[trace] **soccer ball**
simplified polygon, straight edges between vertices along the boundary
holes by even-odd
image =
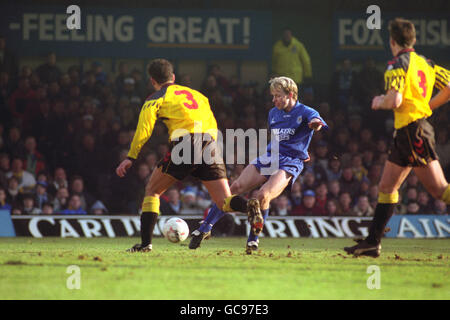
[[[189,234],[189,228],[187,224],[184,220],[180,218],[175,217],[170,219],[164,224],[163,229],[163,234],[170,242],[177,243],[186,240]]]

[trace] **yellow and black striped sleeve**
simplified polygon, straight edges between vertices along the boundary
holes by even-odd
[[[444,68],[437,65],[434,65],[435,78],[435,82],[434,86],[439,90],[441,90],[448,86],[450,82],[450,71]]]
[[[404,69],[401,67],[389,66],[384,75],[385,83],[385,90],[386,92],[392,89],[400,93],[403,93],[405,84],[406,73]]]
[[[142,148],[151,136],[156,121],[158,116],[159,105],[156,100],[150,100],[145,102],[141,110],[139,117],[137,128],[128,153],[128,158],[137,159],[138,156]]]

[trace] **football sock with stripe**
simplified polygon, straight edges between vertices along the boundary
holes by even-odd
[[[447,185],[447,186],[442,196],[441,200],[445,202],[448,205],[450,205],[450,185]]]
[[[247,243],[251,241],[257,241],[259,237],[257,235],[253,234],[252,230],[250,228],[250,233],[248,238]],[[269,209],[265,209],[267,210],[262,210],[262,211],[264,222],[265,223],[267,218],[269,214]]]
[[[244,198],[238,195],[233,195],[227,198],[226,198],[224,202],[223,211],[228,212],[234,212],[238,211],[239,212],[246,213],[247,211],[247,200]]]
[[[159,207],[160,203],[159,198],[150,196],[145,196],[142,206],[142,213],[140,218],[141,224],[141,243],[144,247],[152,243],[152,239],[154,228],[158,219],[159,213]]]
[[[394,213],[395,207],[398,201],[398,192],[388,194],[380,192],[379,195],[378,203],[375,210],[374,217],[370,226],[369,230],[369,234],[366,240],[369,244],[373,244],[376,245],[380,243],[385,231],[385,228],[388,222]]]
[[[205,233],[209,232],[212,229],[213,225],[223,217],[225,213],[221,210],[214,204],[210,209],[207,216],[201,225],[198,230]]]
[[[152,243],[152,237],[154,229],[155,226],[158,219],[158,214],[153,212],[143,212],[140,217],[141,223],[141,243],[144,247]]]

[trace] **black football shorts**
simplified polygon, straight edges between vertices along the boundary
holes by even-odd
[[[433,160],[438,160],[438,156],[435,150],[435,136],[433,126],[425,119],[420,119],[404,127],[394,131],[394,139],[389,151],[388,160],[400,166],[405,167],[410,166],[414,167],[421,166],[425,166]]]
[[[227,178],[226,169],[220,150],[216,141],[205,132],[204,134],[192,134],[182,137],[177,141],[172,141],[170,145],[170,150],[160,162],[157,166],[161,168],[162,172],[170,175],[178,180],[182,180],[190,175],[203,181],[210,181]],[[187,151],[186,144],[182,148],[180,143],[186,143],[188,140],[190,150]],[[211,162],[209,155],[212,158],[217,157],[220,161]],[[205,161],[204,153],[208,152],[207,161]],[[191,153],[185,157],[184,151]],[[180,164],[180,158],[183,159]]]

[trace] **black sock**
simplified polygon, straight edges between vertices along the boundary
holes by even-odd
[[[158,219],[158,214],[153,212],[143,212],[140,219],[141,221],[141,243],[144,247],[152,243],[152,237],[154,228]]]
[[[394,213],[394,211],[396,204],[388,204],[378,203],[376,207],[374,217],[370,226],[369,230],[369,234],[366,240],[369,244],[379,244],[383,235],[384,235],[385,228],[388,222]]]
[[[240,196],[235,196],[231,199],[230,204],[230,208],[231,206],[232,210],[244,213],[248,212],[247,211],[247,200]]]

